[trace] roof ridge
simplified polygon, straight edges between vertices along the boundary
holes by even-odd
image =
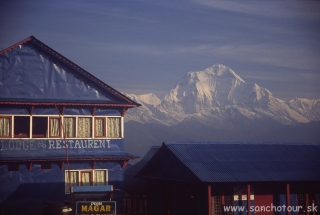
[[[8,47],[0,51],[0,55],[5,53],[17,47],[18,46],[23,44],[35,38],[34,36],[31,36],[17,43],[15,43],[15,44]]]

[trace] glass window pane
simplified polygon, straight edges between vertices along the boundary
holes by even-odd
[[[8,118],[0,118],[0,136],[4,137],[7,136],[9,137],[10,135],[10,119]]]
[[[98,137],[104,137],[105,135],[105,119],[101,118],[96,118],[95,121],[95,136]]]
[[[108,117],[107,120],[107,137],[113,138],[117,138],[121,137],[121,118],[119,117]]]
[[[95,177],[95,185],[97,186],[101,186],[106,184],[106,173],[105,175],[106,171],[104,170],[96,170],[94,171]]]
[[[78,129],[77,136],[81,138],[89,138],[93,135],[91,135],[92,127],[91,122],[91,118],[85,117],[87,118],[81,117],[79,117],[78,120]]]
[[[32,138],[43,138],[47,137],[48,129],[47,130],[48,124],[48,117],[44,117],[34,116],[32,118]]]
[[[90,186],[91,182],[90,184],[91,180],[91,172],[81,172],[81,186]]]
[[[56,137],[58,136],[59,138],[60,134],[60,119],[58,118],[50,118],[50,136],[54,136]]]
[[[64,127],[63,125],[64,129],[64,136],[67,138],[74,138],[75,136],[75,128],[76,118],[72,117],[64,117],[64,122],[63,120]]]
[[[76,186],[78,186],[79,179],[78,176],[78,172],[76,171],[65,171],[65,191],[66,193],[70,193],[71,189],[71,187]]]
[[[30,116],[14,116],[14,137],[17,138],[25,138],[29,137],[30,125]]]

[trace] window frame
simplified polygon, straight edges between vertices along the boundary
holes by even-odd
[[[22,138],[29,139],[33,139],[32,136],[32,116],[28,115],[13,115],[12,126],[12,134],[13,138],[20,139],[24,139]],[[17,118],[20,117],[24,117],[29,118],[29,122],[28,133],[27,131],[26,136],[22,135],[22,136],[18,134],[14,134],[16,133],[15,128],[16,116]]]
[[[82,186],[93,186],[93,171],[87,170],[81,170],[83,171],[79,171],[79,185]],[[83,185],[83,183],[84,183],[82,179],[83,179],[83,174],[85,173],[89,173],[89,185]]]
[[[105,117],[94,117],[94,138],[106,138],[107,136],[107,118]],[[104,127],[103,130],[103,136],[100,136],[96,135],[96,129],[97,125],[96,120],[99,119],[101,120],[102,118]]]
[[[68,189],[67,184],[68,177],[67,175],[69,171],[72,172],[76,172],[77,176],[76,186],[87,186],[89,185],[82,185],[82,174],[80,173],[84,173],[89,172],[90,174],[90,184],[89,186],[101,186],[108,185],[109,179],[109,173],[108,169],[82,169],[78,170],[65,170],[65,182],[64,180],[65,186],[65,194],[70,194],[70,189]],[[105,175],[105,178],[104,185],[96,185],[97,182],[95,176],[95,171],[104,171]]]
[[[31,121],[30,119],[31,123],[30,130],[32,139],[47,139],[49,137],[48,132],[49,134],[48,128],[49,128],[48,124],[49,118],[48,116],[38,115],[34,115],[36,116],[31,116]],[[34,131],[35,130],[34,127],[34,120],[37,118],[44,118],[46,121],[46,131],[43,135],[45,136],[42,137],[41,135],[43,134],[35,134]]]
[[[62,125],[61,123],[62,117],[58,116],[48,116],[48,125],[49,123],[48,128],[49,128],[48,133],[49,133],[48,137],[51,138],[61,138],[62,134],[62,128],[61,124]],[[51,135],[51,119],[59,119],[59,134],[60,135],[56,136]]]
[[[123,127],[123,120],[122,118],[124,117],[118,116],[108,116],[110,117],[106,117],[106,138],[113,139],[119,139],[124,138],[123,131],[124,130]],[[111,118],[116,118],[120,119],[119,130],[120,128],[119,135],[118,137],[111,136],[108,136],[108,119]]]
[[[12,116],[2,116],[1,114],[0,118],[9,119],[9,136],[0,136],[0,138],[12,138],[12,129],[13,131],[12,124],[13,126],[12,121]]]
[[[95,117],[89,116],[78,116],[76,119],[76,138],[90,138],[88,139],[93,138],[93,118]],[[81,118],[87,118],[91,119],[90,126],[90,137],[80,137],[79,134],[79,119]]]
[[[70,186],[69,184],[70,187],[67,186],[69,178],[68,174],[70,173],[68,172],[76,172],[77,180],[75,184],[77,184],[74,186],[79,186],[79,171],[75,170],[65,170],[65,180],[64,178],[65,186],[65,194],[70,194],[72,189],[71,183],[69,181]]]
[[[108,169],[94,169],[93,172],[93,186],[99,186],[108,185],[108,181],[109,177],[108,173],[109,173]],[[105,180],[103,185],[97,185],[97,183],[98,183],[96,178],[95,177],[96,173],[95,175],[95,171],[104,171],[105,176]]]
[[[78,119],[77,121],[77,116],[69,115],[71,116],[66,115],[68,116],[63,116],[62,119],[62,126],[63,138],[69,139],[73,138],[77,138],[77,123]],[[76,119],[74,121],[74,137],[66,137],[65,134],[65,126],[64,128],[65,124],[65,118],[72,118]]]

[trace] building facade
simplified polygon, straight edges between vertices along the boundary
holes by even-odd
[[[41,208],[46,201],[65,201],[72,200],[72,187],[105,186],[111,186],[113,199],[117,202],[118,211],[121,210],[123,199],[123,169],[129,160],[138,158],[124,151],[124,117],[127,109],[141,106],[89,73],[32,36],[0,52],[0,206],[3,214],[41,214]]]

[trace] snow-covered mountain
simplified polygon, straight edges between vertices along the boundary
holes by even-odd
[[[252,83],[247,83],[232,70],[228,67],[220,64],[215,64],[203,71],[189,72],[178,80],[174,88],[167,93],[163,100],[159,99],[156,95],[152,94],[139,95],[127,94],[127,96],[141,104],[141,107],[129,110],[126,116],[126,121],[134,121],[142,123],[156,123],[168,126],[176,125],[182,122],[195,122],[207,124],[215,124],[219,126],[228,125],[229,120],[242,119],[258,121],[268,119],[287,125],[293,125],[299,123],[307,123],[311,121],[320,121],[320,100],[296,99],[286,102],[273,96],[269,90]]]
[[[288,102],[289,107],[307,118],[310,121],[319,121],[320,111],[320,99],[314,100],[300,98],[296,98],[291,100]]]

